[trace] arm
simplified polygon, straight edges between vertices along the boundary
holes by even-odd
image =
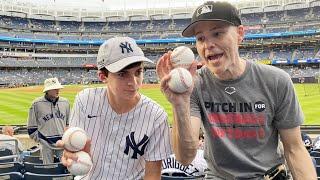
[[[160,180],[161,178],[161,168],[162,162],[161,160],[159,161],[146,161],[145,170],[145,175],[144,179],[147,180],[153,180],[157,179]]]
[[[174,117],[173,124],[172,135],[173,149],[177,159],[181,164],[186,165],[190,164],[196,155],[197,150],[198,146],[199,135],[200,123],[201,122],[199,118],[191,117],[190,114],[190,97],[193,90],[193,86],[189,88],[188,92],[182,93],[176,93],[170,90],[168,83],[170,79],[170,75],[169,74],[172,69],[172,66],[170,61],[170,57],[171,51],[162,56],[159,60],[157,64],[157,73],[161,81],[161,90],[165,95],[169,102],[172,104]],[[193,62],[189,69],[190,73],[194,76],[196,73],[197,62]]]
[[[190,104],[191,103],[188,102],[181,104],[181,106],[177,106],[173,108],[174,110],[174,119],[172,129],[172,135],[173,149],[176,156],[176,158],[181,164],[186,165],[190,164],[192,162],[196,155],[198,147],[199,141],[200,119],[196,117],[190,116]]]
[[[34,104],[33,103],[29,110],[28,119],[28,126],[27,126],[29,137],[37,142],[39,142],[38,133],[38,127],[37,118],[36,116]]]
[[[281,139],[282,143],[283,142],[285,158],[286,158],[289,168],[292,173],[294,179],[301,180],[305,179],[316,180],[317,178],[316,172],[311,160],[310,156],[303,144],[303,143],[300,136],[301,136],[300,127],[294,127],[296,128],[288,129],[283,129],[279,130]]]

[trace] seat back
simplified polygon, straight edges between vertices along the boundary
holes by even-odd
[[[39,156],[25,156],[23,161],[26,162],[28,162],[38,164],[43,164],[43,161],[41,157]]]
[[[56,179],[63,180],[73,180],[74,176],[70,174],[39,174],[27,172],[24,175],[24,180],[58,180]]]
[[[320,157],[320,152],[318,151],[311,151],[310,154],[310,156],[316,157]]]
[[[161,175],[161,180],[178,180],[193,179],[204,179],[204,177],[191,177],[179,176],[175,176]]]
[[[39,164],[27,162],[24,162],[25,171],[27,172],[39,174],[68,174],[68,171],[66,167],[62,165],[62,163],[43,164]]]
[[[0,163],[0,173],[4,173],[15,172],[24,173],[24,171],[23,164],[22,164],[19,162],[9,162],[5,163]]]
[[[17,172],[11,172],[7,173],[0,173],[0,179],[3,180],[23,180],[23,175],[21,173]]]
[[[11,162],[15,161],[14,160],[14,158],[12,156],[13,154],[11,150],[10,149],[2,148],[0,150],[0,157],[1,157],[0,159],[0,163]]]

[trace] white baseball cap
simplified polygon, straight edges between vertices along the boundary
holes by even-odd
[[[108,40],[101,45],[98,52],[97,61],[97,66],[99,70],[103,68],[105,68],[109,71],[113,73],[118,72],[129,65],[133,63],[140,62],[148,62],[153,63],[151,60],[145,57],[143,52],[140,47],[136,44],[135,40],[129,37],[115,37]]]
[[[60,83],[57,78],[49,78],[45,80],[44,83],[44,87],[43,92],[47,92],[49,90],[56,89],[60,89],[64,88]]]

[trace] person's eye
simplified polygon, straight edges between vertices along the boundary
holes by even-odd
[[[124,73],[122,72],[118,73],[117,72],[117,76],[122,77],[124,77]]]
[[[198,36],[200,37],[196,37],[196,40],[200,42],[204,41],[204,37],[202,36]]]
[[[136,72],[136,76],[140,76],[143,72],[143,70],[140,70]]]
[[[214,32],[214,36],[217,37],[221,36],[223,33],[224,32]]]

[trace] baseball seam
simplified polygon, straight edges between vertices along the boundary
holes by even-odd
[[[181,69],[177,69],[179,74],[179,76],[183,86],[187,89],[190,87],[188,86],[184,77]]]
[[[73,145],[71,140],[73,135],[77,132],[78,132],[78,131],[82,133],[82,131],[81,130],[78,130],[74,131],[71,135],[70,133],[69,139],[69,143],[71,147],[77,150],[78,148],[74,145]]]

